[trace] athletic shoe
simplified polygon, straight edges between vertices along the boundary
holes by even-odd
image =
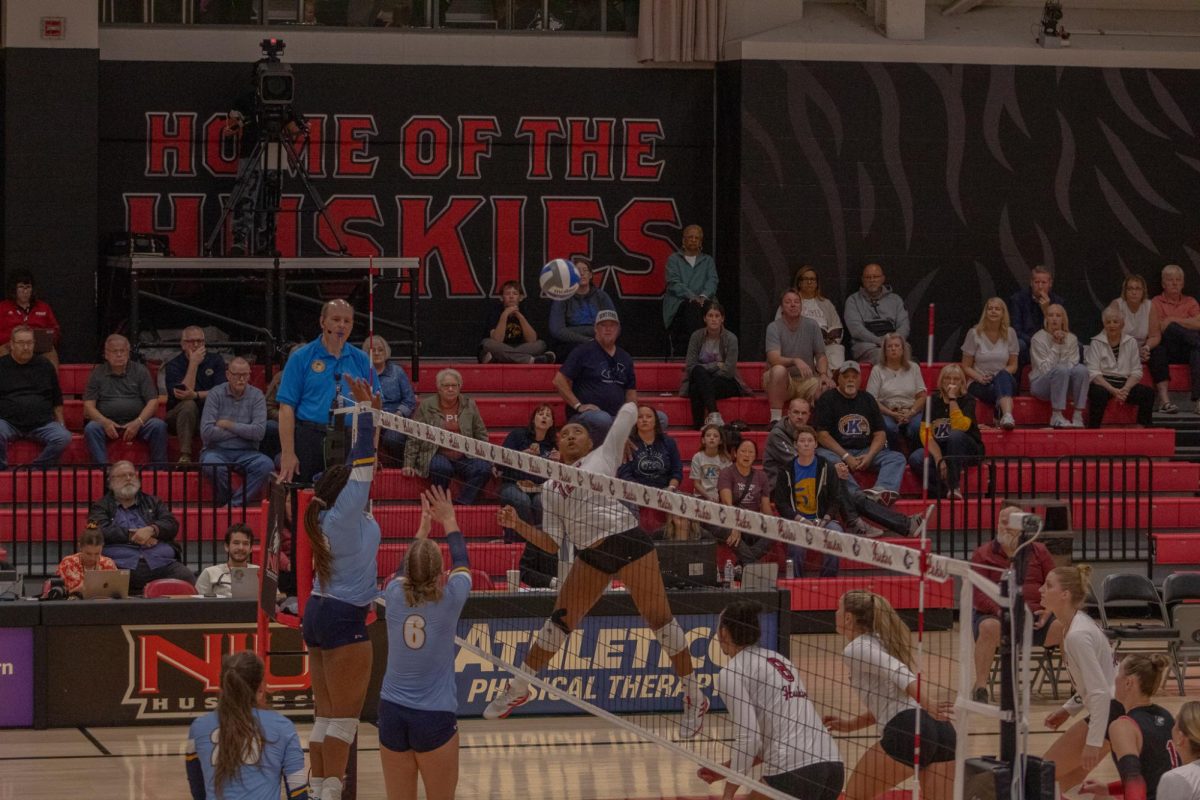
[[[711,425],[724,426],[725,422],[719,412],[712,412],[705,418],[704,425],[706,426]]]
[[[504,692],[500,693],[488,704],[483,713],[483,717],[490,720],[507,718],[516,708],[529,701],[532,696],[532,691],[527,689],[525,693],[520,695],[514,694],[514,683],[510,680]]]
[[[710,705],[709,700],[701,692],[700,697],[700,703],[695,703],[690,696],[685,696],[683,712],[680,724],[680,734],[683,739],[693,739],[702,731],[704,715],[708,712]]]
[[[911,538],[921,538],[927,527],[928,521],[937,504],[930,504],[923,513],[914,514],[909,517],[909,531],[908,536]]]
[[[884,494],[882,491],[872,488],[862,490],[862,494],[870,500],[881,504]]]
[[[898,492],[890,490],[884,490],[881,494],[879,502],[886,506],[892,506],[900,496]]]
[[[1063,414],[1059,411],[1055,411],[1051,414],[1049,425],[1053,428],[1065,428],[1070,426],[1070,424]]]
[[[990,703],[989,690],[985,687],[979,687],[974,690],[973,696],[974,702],[985,703]]]
[[[851,527],[851,533],[866,538],[878,538],[885,535],[885,531],[870,525],[862,518],[858,518]]]
[[[1010,431],[1015,428],[1015,419],[1011,413],[1006,413],[1001,418],[999,424],[1003,430]]]
[[[547,351],[534,358],[534,363],[554,364],[556,360],[556,354],[552,351]]]
[[[1072,418],[1070,427],[1075,428],[1081,428],[1085,427],[1084,411],[1078,409],[1075,410]]]

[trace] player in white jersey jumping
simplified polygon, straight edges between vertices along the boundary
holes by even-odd
[[[755,763],[763,762],[762,781],[773,788],[804,800],[837,800],[844,781],[844,766],[838,749],[809,698],[798,669],[782,654],[760,646],[762,605],[754,601],[733,601],[723,610],[718,627],[718,641],[722,652],[731,659],[719,674],[718,685],[735,730],[728,767],[745,775]],[[735,783],[727,783],[722,800],[732,800],[738,787]],[[703,769],[698,774],[711,783],[719,779],[719,774]]]
[[[654,544],[647,533],[638,527],[638,517],[616,498],[550,479],[543,487],[543,525],[540,529],[519,519],[514,508],[506,505],[498,514],[499,525],[516,530],[521,536],[547,552],[556,552],[565,539],[574,546],[576,556],[559,592],[555,610],[534,639],[521,669],[535,674],[545,668],[600,597],[614,577],[621,580],[684,684],[681,736],[689,739],[699,734],[710,703],[698,686],[686,635],[674,617],[668,601]],[[558,433],[558,449],[563,463],[606,476],[615,476],[637,416],[637,404],[627,402],[619,411],[602,445],[595,451],[589,429],[576,422],[567,423]],[[486,719],[504,718],[533,696],[527,678],[517,673],[483,712]]]

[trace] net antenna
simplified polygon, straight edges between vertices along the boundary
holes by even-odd
[[[339,409],[339,413],[375,413],[380,427],[499,466],[558,482],[589,497],[632,504],[640,510],[733,528],[745,534],[855,561],[887,574],[794,584],[790,609],[780,610],[783,649],[801,653],[788,657],[802,675],[810,701],[821,711],[854,712],[861,706],[846,683],[841,638],[831,645],[827,610],[837,606],[837,597],[851,587],[909,597],[902,614],[918,634],[914,669],[921,692],[953,689],[957,682],[955,726],[958,734],[952,773],[959,794],[964,783],[971,713],[994,719],[1014,717],[991,704],[972,702],[974,644],[969,625],[961,625],[956,647],[952,632],[952,578],[961,580],[960,608],[971,609],[971,591],[976,587],[1004,607],[1012,604],[996,582],[974,571],[969,563],[931,553],[927,535],[904,544],[865,538],[621,480],[419,423],[395,414],[357,407]],[[658,652],[660,668],[668,661],[645,623],[625,629],[636,645],[610,641],[584,624],[572,630],[546,672],[534,675],[522,670],[519,652],[527,638],[491,639],[460,633],[457,643],[473,662],[492,672],[519,674],[538,692],[535,701],[553,697],[657,744],[703,768],[768,797],[787,797],[749,775],[725,766],[726,753],[737,734],[730,716],[710,713],[701,737],[682,741],[662,711],[678,710],[677,706],[625,703],[619,689],[630,682],[608,684],[609,692],[586,699],[551,678],[555,670],[601,669],[595,661],[623,657],[645,669]],[[688,645],[694,659],[703,639],[709,678],[718,662],[715,625],[701,629],[689,621]],[[836,738],[848,776],[864,748],[862,735]],[[526,617],[530,594],[494,595],[498,607],[506,606],[514,613],[496,616]],[[696,619],[700,607],[684,607],[678,597],[669,599],[676,619]],[[938,612],[937,643],[931,652],[924,617]],[[725,596],[731,601],[745,596],[736,590]],[[487,700],[498,692],[493,681]],[[527,707],[537,714],[536,701]],[[629,658],[635,648],[641,655]]]

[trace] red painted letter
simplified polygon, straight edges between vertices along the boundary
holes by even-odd
[[[206,196],[197,194],[169,194],[170,209],[168,219],[162,226],[158,224],[160,194],[125,194],[126,229],[134,232],[167,234],[172,255],[183,257],[199,256],[201,251],[203,208]]]
[[[592,248],[592,226],[608,227],[608,221],[599,197],[566,198],[562,197],[543,197],[545,241],[545,261],[555,258],[570,258],[576,255],[582,255],[591,258]]]
[[[195,127],[196,114],[192,112],[181,113],[147,112],[147,158],[145,176],[150,177],[195,176],[193,135]],[[167,168],[168,156],[174,168]]]
[[[516,135],[519,138],[528,138],[530,142],[529,168],[526,177],[531,180],[549,180],[552,176],[549,160],[551,139],[564,139],[562,122],[559,118],[523,117],[518,124]]]
[[[460,153],[458,177],[476,179],[480,178],[479,161],[481,157],[491,157],[491,140],[499,137],[499,124],[495,117],[459,117],[459,133]]]
[[[421,295],[428,296],[429,289],[428,278],[435,253],[442,270],[448,297],[483,297],[483,291],[477,278],[465,244],[462,227],[484,203],[484,198],[453,196],[432,221],[429,216],[431,197],[396,196],[399,218],[399,256],[419,258],[425,267],[421,272]]]
[[[613,179],[612,159],[614,119],[568,118],[568,134],[569,154],[567,180],[609,180]],[[595,133],[589,136],[589,123],[593,123]]]
[[[378,135],[378,130],[373,116],[337,116],[337,157],[335,169],[335,177],[370,177],[374,176],[379,160],[378,156],[368,157],[369,137]]]
[[[623,252],[644,265],[635,270],[617,267],[615,278],[619,294],[622,298],[639,297],[660,297],[665,289],[666,260],[678,247],[665,235],[650,233],[646,228],[658,225],[668,226],[677,230],[680,224],[674,201],[669,199],[637,198],[630,202],[615,215],[616,241]]]
[[[441,117],[421,116],[413,116],[405,123],[401,130],[402,157],[401,164],[405,172],[413,179],[435,179],[441,177],[450,168],[450,130],[448,124]]]
[[[660,160],[654,160],[655,142],[664,139],[661,121],[654,119],[626,119],[624,123],[625,133],[625,151],[623,180],[632,181],[656,181],[660,178],[664,162]]]

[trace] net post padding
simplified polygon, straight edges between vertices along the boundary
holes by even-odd
[[[590,492],[706,523],[715,524],[820,553],[852,558],[894,572],[943,582],[956,575],[965,579],[972,573],[968,563],[929,553],[922,560],[914,548],[875,540],[717,503],[676,492],[649,487],[614,477],[602,476],[524,452],[520,452],[412,420],[396,414],[372,409],[366,403],[337,409],[336,414],[374,413],[381,427],[503,466],[584,489]]]
[[[294,566],[296,577],[297,603],[297,617],[303,618],[304,610],[312,589],[313,577],[312,551],[305,526],[304,519],[308,506],[314,495],[312,489],[304,489],[297,492],[297,502],[295,522],[296,529],[294,535],[296,556]]]

